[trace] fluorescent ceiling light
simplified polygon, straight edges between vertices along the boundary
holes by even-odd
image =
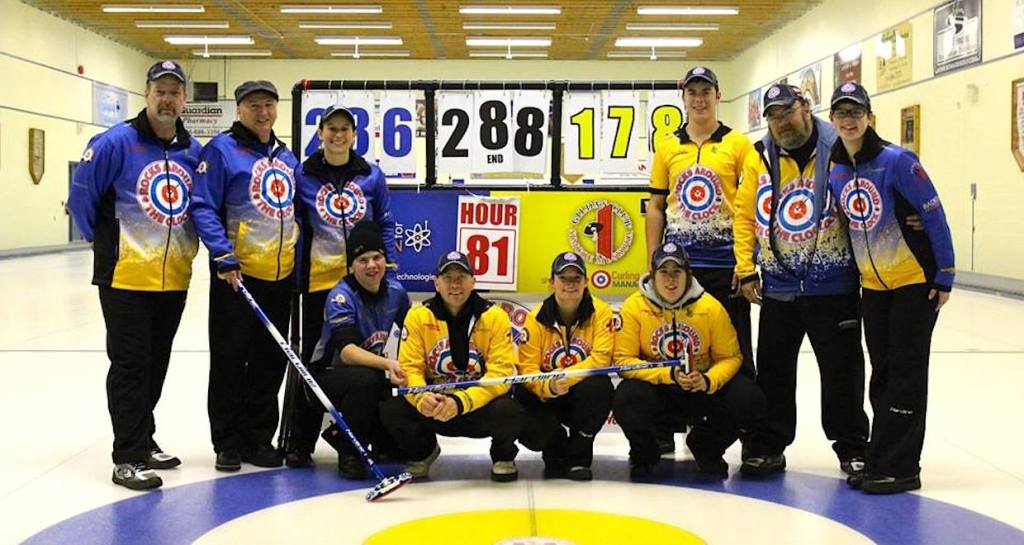
[[[494,37],[466,37],[466,45],[472,47],[547,47],[551,45],[551,38],[547,37],[539,38]]]
[[[173,21],[165,20],[159,21],[154,20],[152,21],[136,21],[134,25],[138,28],[213,28],[224,29],[229,28],[229,23],[225,21]]]
[[[372,57],[410,57],[409,51],[405,50],[381,51],[369,51],[361,50],[359,51],[331,51],[331,57],[347,57],[351,58]]]
[[[514,6],[508,5],[504,6],[500,5],[466,5],[459,8],[460,13],[466,15],[559,15],[561,12],[561,8],[557,6]]]
[[[510,22],[506,23],[496,22],[467,22],[463,24],[463,30],[547,30],[552,31],[556,29],[556,23],[524,22]]]
[[[402,38],[398,37],[377,36],[373,37],[345,36],[318,36],[314,38],[318,45],[403,45]]]
[[[692,37],[676,38],[672,37],[666,38],[638,37],[621,37],[616,39],[615,44],[616,47],[700,47],[704,41],[700,38],[690,38]]]
[[[219,56],[224,57],[234,56],[241,57],[245,56],[256,57],[268,57],[272,55],[271,50],[227,50],[205,49],[196,49],[191,51],[194,56],[207,57]]]
[[[692,15],[737,15],[740,8],[732,6],[642,6],[637,8],[637,14],[642,15],[681,15],[685,16]]]
[[[205,12],[205,8],[201,5],[169,4],[103,4],[102,11],[109,13],[201,13]]]
[[[318,22],[309,21],[298,23],[298,27],[302,29],[383,29],[387,30],[392,28],[392,22],[359,21],[341,22]]]
[[[632,31],[719,31],[719,24],[714,23],[706,24],[676,23],[628,23],[625,30]]]
[[[251,45],[255,42],[249,35],[216,35],[212,36],[196,35],[168,35],[163,38],[168,43],[174,45]]]
[[[515,58],[545,58],[548,56],[547,52],[541,51],[519,51],[515,52],[507,51],[469,51],[469,57],[488,58],[504,58],[508,59]]]
[[[290,5],[280,5],[280,13],[290,13],[294,14],[298,13],[345,14],[378,14],[382,13],[382,8],[378,5],[337,5],[294,4]]]
[[[663,59],[676,59],[685,58],[688,54],[684,51],[669,51],[661,52],[653,51],[650,53],[635,51],[611,51],[607,53],[607,58],[646,58],[652,60]]]

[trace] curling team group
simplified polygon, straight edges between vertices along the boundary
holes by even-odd
[[[138,491],[163,485],[157,472],[182,463],[156,444],[153,411],[159,399],[200,239],[210,251],[208,414],[217,470],[238,471],[242,465],[308,467],[319,436],[338,451],[338,472],[348,480],[368,477],[366,462],[335,423],[322,430],[323,408],[304,384],[287,391],[283,416],[277,398],[288,365],[286,356],[238,290],[244,286],[279,331],[288,331],[293,293],[302,293],[302,360],[358,438],[378,458],[401,460],[414,478],[426,478],[440,451],[436,435],[490,438],[491,480],[516,481],[518,445],[542,453],[545,478],[591,480],[594,438],[612,414],[628,439],[630,478],[652,481],[668,468],[661,455],[675,450],[674,433],[684,432],[698,479],[728,478],[725,450],[740,439],[744,478],[764,478],[786,470],[785,449],[796,437],[796,354],[808,336],[822,377],[821,424],[851,488],[868,493],[895,493],[919,488],[927,399],[927,374],[932,328],[953,284],[953,253],[949,230],[935,188],[914,154],[882,139],[874,130],[870,96],[858,82],[843,83],[833,94],[828,122],[816,116],[798,88],[778,83],[764,93],[765,138],[755,144],[718,120],[719,82],[711,69],[692,67],[680,81],[687,122],[658,146],[652,164],[646,235],[649,270],[617,313],[588,290],[587,264],[570,250],[552,256],[549,296],[531,311],[517,340],[507,314],[476,291],[471,260],[454,250],[437,263],[434,295],[414,307],[395,275],[395,225],[384,175],[353,150],[355,118],[340,104],[322,112],[317,133],[320,148],[301,164],[274,132],[279,95],[268,81],[248,81],[235,88],[238,122],[202,147],[185,129],[179,117],[186,101],[186,74],[174,61],[161,61],[147,71],[143,112],[91,139],[73,179],[68,209],[94,251],[94,274],[107,332],[107,398],[114,432],[112,482]],[[557,372],[575,371],[513,386],[501,382],[391,396],[391,389]],[[864,410],[865,360],[860,344],[863,330],[870,357],[871,424]],[[751,349],[750,304],[761,304],[757,353]],[[383,352],[393,324],[402,330],[396,361]],[[574,372],[622,365],[617,388],[608,374]],[[682,364],[628,369],[639,364],[668,361]]]

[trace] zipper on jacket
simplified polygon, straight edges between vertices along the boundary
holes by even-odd
[[[673,344],[673,359],[679,359],[679,345],[681,341],[679,337],[676,315],[675,311],[673,309],[672,314],[672,327],[673,335],[676,341]]]
[[[873,271],[879,282],[886,290],[890,289],[881,276],[874,261],[871,249],[870,241],[865,223],[863,220],[860,224],[864,240],[865,248]],[[855,159],[851,157],[851,162],[853,166],[853,182],[858,195],[861,195],[858,168]]]
[[[281,259],[283,251],[283,245],[284,225],[283,212],[281,209],[281,197],[276,195],[277,199],[279,222],[279,243],[276,268],[275,280],[280,280],[281,266]],[[274,174],[274,183],[280,182],[279,181],[273,162],[281,148],[270,153],[267,157],[269,167]],[[287,188],[282,187],[283,190]]]
[[[174,221],[174,208],[173,204],[169,207],[170,215],[168,222],[167,236],[161,270],[161,290],[166,290],[166,268],[172,236]],[[168,148],[165,142],[163,152],[164,152],[165,180],[165,188],[172,188],[170,174]]]

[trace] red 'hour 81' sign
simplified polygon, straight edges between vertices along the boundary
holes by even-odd
[[[476,288],[515,291],[517,286],[518,245],[521,207],[518,197],[499,198],[469,197],[460,196],[458,206],[458,248],[469,258],[477,283]]]

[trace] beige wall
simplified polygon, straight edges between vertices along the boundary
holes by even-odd
[[[5,198],[0,200],[0,249],[53,245],[67,242],[68,218],[62,209],[68,190],[68,162],[79,157],[89,137],[104,129],[92,124],[92,80],[133,91],[142,91],[145,71],[151,61],[144,55],[13,0],[0,0],[0,73],[4,76],[0,89],[0,182]],[[45,173],[40,185],[33,185],[28,166],[28,128],[39,128],[45,131]],[[128,110],[136,113],[143,105],[141,95],[129,93]],[[77,75],[77,65],[85,66],[85,78]]]
[[[908,20],[913,28],[913,81],[910,85],[872,96],[878,131],[887,140],[899,142],[900,109],[917,104],[921,111],[921,161],[939,189],[953,233],[958,270],[972,270],[972,224],[970,183],[977,183],[978,195],[974,208],[973,272],[1024,279],[1024,219],[1019,202],[1024,188],[1024,174],[1018,168],[1010,152],[1010,81],[1024,76],[1024,54],[1013,54],[1011,36],[1011,0],[983,0],[983,64],[961,71],[933,77],[933,0],[862,0],[854,9],[848,1],[829,0],[731,61],[726,76],[731,86],[724,95],[731,101],[723,109],[723,117],[733,121],[735,127],[746,131],[747,92],[822,59],[823,96],[826,102],[832,91],[833,71],[832,54],[857,42],[863,43],[862,64],[863,83],[873,94],[876,89],[875,36],[887,28]],[[761,138],[764,130],[750,131],[751,138]]]
[[[940,189],[953,231],[960,270],[971,270],[971,220],[970,183],[978,183],[974,225],[974,272],[1024,279],[1024,214],[1018,213],[1018,199],[1024,180],[1009,151],[1009,81],[1024,76],[1024,55],[1012,55],[1010,37],[1012,0],[984,0],[984,64],[937,78],[932,77],[932,0],[863,0],[854,8],[845,0],[828,0],[728,62],[710,64],[723,83],[722,119],[735,128],[746,132],[746,93],[814,62],[822,61],[823,98],[831,94],[833,53],[854,43],[863,42],[862,74],[867,89],[875,91],[874,38],[880,31],[908,19],[914,27],[913,84],[874,96],[878,128],[884,139],[897,140],[900,109],[918,103],[922,108],[922,161]],[[287,97],[294,83],[302,79],[583,80],[677,79],[692,62],[613,62],[405,60],[188,60],[184,64],[192,80],[220,82],[221,95],[230,96],[235,85],[248,79],[271,79]],[[18,197],[0,205],[0,249],[63,243],[68,223],[59,207],[66,196],[67,161],[76,159],[88,137],[100,129],[94,126],[15,112],[0,106],[0,179]],[[86,76],[117,86],[140,89],[140,75],[152,59],[11,0],[0,0],[0,6],[7,16],[0,20],[0,52],[18,55],[74,73],[77,63],[86,65]],[[89,122],[91,115],[91,81],[0,55],[0,68],[8,85],[0,89],[0,105]],[[27,169],[27,127],[47,129],[47,174],[41,186],[32,186]],[[290,102],[280,107],[278,133],[290,139]],[[131,112],[141,106],[141,98],[132,94]],[[757,139],[764,133],[754,130],[749,136]]]

